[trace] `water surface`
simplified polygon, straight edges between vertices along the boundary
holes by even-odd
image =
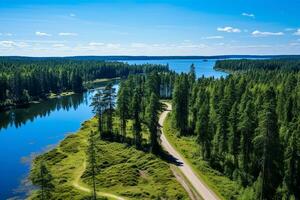
[[[224,72],[214,70],[213,68],[217,60],[215,59],[204,60],[198,59],[166,59],[162,60],[127,60],[122,62],[126,62],[129,64],[147,64],[145,63],[152,64],[161,64],[166,65],[168,64],[170,69],[173,70],[178,73],[185,72],[185,73],[189,72],[190,68],[190,67],[193,63],[195,66],[196,73],[197,77],[201,77],[202,76],[206,77],[210,77],[221,78],[219,77],[224,76],[228,75]]]

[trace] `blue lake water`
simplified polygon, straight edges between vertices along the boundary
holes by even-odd
[[[208,77],[212,77],[219,78],[222,76],[226,76],[226,73],[219,71],[214,70],[213,67],[215,64],[216,60],[214,59],[205,60],[197,59],[167,59],[163,60],[132,60],[124,61],[122,62],[126,62],[129,64],[146,64],[144,63],[153,64],[161,64],[165,65],[168,64],[170,69],[173,70],[178,73],[185,72],[189,72],[190,66],[194,63],[195,67],[197,77],[202,77],[200,76]]]
[[[24,109],[17,109],[0,113],[0,158],[1,162],[0,169],[0,200],[11,198],[16,196],[20,199],[24,199],[29,186],[26,180],[30,169],[30,161],[35,155],[44,151],[54,146],[68,134],[75,131],[80,127],[81,123],[93,116],[92,111],[90,107],[91,99],[93,92],[87,92],[83,94],[78,94],[57,99],[48,100],[39,104],[36,104]],[[203,75],[207,77],[213,76],[217,78],[223,76],[227,74],[213,69],[216,60],[186,60],[174,59],[172,60],[138,60],[124,61],[130,64],[140,64],[144,63],[157,64],[169,64],[170,69],[179,72],[188,72],[191,64],[195,64],[197,77],[199,77]]]

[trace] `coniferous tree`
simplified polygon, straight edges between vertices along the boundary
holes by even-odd
[[[72,90],[77,93],[79,93],[83,91],[83,81],[80,75],[76,70],[73,74],[72,81]]]
[[[3,109],[18,105],[27,104],[27,99],[38,101],[46,98],[51,93],[59,93],[72,91],[78,93],[84,91],[84,85],[87,87],[93,87],[93,80],[105,78],[126,77],[130,74],[136,74],[149,73],[153,71],[160,72],[165,72],[169,71],[167,66],[159,65],[151,65],[147,64],[139,65],[131,65],[120,62],[110,62],[86,60],[77,60],[62,58],[49,59],[45,58],[38,60],[34,58],[9,58],[1,57],[0,60],[1,63],[0,68],[0,109]],[[24,91],[28,92],[28,98],[24,98],[23,95]],[[159,85],[156,85],[159,89]]]
[[[41,200],[47,200],[52,198],[52,194],[51,194],[54,189],[53,180],[53,178],[44,161],[40,161],[37,171],[36,170],[37,175],[32,178],[32,180],[33,184],[39,186],[40,188],[40,195],[39,195]]]
[[[264,101],[263,110],[260,115],[259,124],[257,131],[257,135],[254,139],[254,143],[256,150],[261,156],[261,171],[260,175],[262,182],[260,193],[260,199],[272,199],[274,195],[276,190],[280,183],[280,173],[281,169],[279,168],[280,164],[281,157],[279,136],[277,123],[276,104],[276,95],[272,87],[266,91]]]
[[[300,128],[299,130],[299,125],[297,123],[297,127],[289,139],[288,145],[284,156],[284,185],[286,186],[287,190],[285,194],[284,195],[288,198],[286,199],[293,197],[299,197],[300,195],[300,149],[299,136]]]
[[[188,115],[190,131],[197,135],[196,139],[204,159],[209,161],[210,166],[232,179],[237,181],[246,188],[245,193],[236,199],[299,199],[299,165],[299,130],[298,126],[300,115],[298,111],[300,107],[299,77],[300,71],[300,61],[280,60],[254,60],[218,61],[216,67],[236,71],[230,75],[219,79],[200,77],[190,88],[191,92],[184,94],[183,90],[184,74],[177,75],[173,92],[173,98],[172,125],[182,134],[182,124],[184,113],[182,107],[185,98],[188,99]],[[214,141],[210,139],[208,145],[214,154],[207,159],[204,154],[206,148],[204,143],[206,134]],[[204,91],[208,91],[209,103],[203,100]],[[209,105],[207,109],[203,109],[203,102]]]
[[[237,103],[234,103],[232,107],[229,115],[229,119],[228,134],[230,139],[229,140],[229,149],[234,158],[234,164],[237,168],[238,166],[238,158],[240,143],[240,134],[238,130],[238,110]]]
[[[108,84],[103,90],[103,101],[104,99],[106,110],[105,108],[106,122],[106,130],[104,130],[108,133],[113,133],[113,114],[115,103],[115,99],[116,95],[115,93],[115,89],[112,84]]]
[[[120,124],[121,134],[124,140],[126,137],[126,127],[127,121],[129,117],[130,113],[130,104],[129,93],[127,85],[123,82],[121,82],[118,93],[117,104],[117,109],[120,120]]]
[[[142,139],[141,130],[142,130],[141,125],[140,115],[141,109],[141,98],[140,93],[138,89],[137,88],[134,92],[133,100],[132,104],[133,120],[133,130],[135,142],[135,144],[138,149],[141,148],[142,143]]]
[[[174,87],[172,103],[173,113],[173,117],[174,123],[176,127],[182,135],[186,135],[188,131],[188,127],[189,105],[189,85],[188,78],[186,75],[182,74],[176,78]]]
[[[196,73],[195,66],[193,63],[190,67],[189,76],[189,81],[191,87],[195,82],[196,78]]]
[[[146,113],[147,124],[150,134],[150,151],[155,154],[159,152],[159,145],[158,138],[159,140],[158,129],[158,116],[160,108],[160,103],[158,98],[155,93],[152,93],[150,97],[149,105],[147,106]]]
[[[215,136],[214,141],[214,153],[220,155],[220,156],[228,151],[228,125],[228,116],[226,100],[224,98],[220,103],[217,118],[217,127]]]
[[[94,96],[93,96],[91,105],[93,108],[93,112],[97,115],[98,121],[98,128],[100,135],[101,136],[103,132],[103,114],[105,110],[105,104],[103,94],[100,90],[97,90],[97,91]]]
[[[253,147],[252,140],[254,136],[255,118],[254,120],[253,112],[254,108],[253,104],[250,99],[249,101],[245,103],[245,107],[240,116],[238,126],[238,130],[241,134],[240,153],[241,161],[240,159],[241,167],[246,174],[250,173],[251,161],[251,156],[253,153]],[[243,180],[247,182],[250,180]],[[246,101],[245,98],[244,101]]]
[[[211,138],[210,138],[211,133],[209,131],[209,102],[208,95],[206,95],[201,103],[200,102],[197,104],[202,106],[200,106],[200,110],[197,116],[198,118],[196,124],[195,131],[197,135],[197,141],[201,146],[202,157],[207,160],[208,159],[210,158],[211,154],[211,146],[210,142]],[[200,101],[200,97],[196,100],[199,101]]]

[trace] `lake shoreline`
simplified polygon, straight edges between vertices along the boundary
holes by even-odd
[[[73,91],[66,91],[59,93],[51,93],[47,94],[45,98],[42,98],[38,100],[30,101],[28,103],[14,104],[4,106],[0,106],[0,112],[6,112],[14,109],[18,109],[27,108],[31,106],[31,105],[38,104],[42,103],[48,100],[69,96],[77,94],[81,94],[91,89],[96,89],[91,86],[95,84],[103,83],[120,80],[122,78],[118,77],[114,77],[116,78],[110,78],[96,79],[96,80],[84,83],[85,84],[89,84],[89,86],[85,87],[82,91],[82,92],[77,93]]]

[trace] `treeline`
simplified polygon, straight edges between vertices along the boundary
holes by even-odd
[[[300,193],[300,77],[300,73],[281,70],[250,70],[246,72],[230,75],[224,79],[202,78],[195,80],[191,74],[182,74],[176,77],[173,93],[173,100],[172,123],[180,135],[194,135],[202,158],[208,162],[210,166],[239,183],[245,188],[238,199],[300,199]],[[234,70],[239,69],[250,69],[258,63],[269,63],[265,67],[280,61],[249,61],[249,66],[243,61],[223,61],[218,63],[217,67]],[[285,64],[282,68],[290,64]]]
[[[172,85],[174,81],[175,73],[169,72],[152,72],[148,74],[129,76],[126,80],[122,80],[119,86],[118,94],[116,94],[115,89],[110,85],[106,86],[103,91],[99,90],[94,96],[92,105],[95,113],[98,119],[98,127],[101,138],[107,138],[129,143],[139,149],[148,150],[154,153],[159,153],[158,130],[158,115],[162,106],[158,99],[163,98],[170,98],[171,96]],[[126,128],[128,120],[132,120],[133,134],[133,139],[129,141],[127,135]],[[143,141],[142,130],[143,125],[147,127],[150,133],[149,141]],[[117,117],[119,122],[119,127],[115,130],[113,124],[113,117]]]
[[[282,59],[252,60],[243,59],[239,60],[224,60],[220,61],[220,60],[216,62],[215,69],[231,71],[235,71],[240,70],[244,71],[255,70],[279,70],[292,71],[296,71],[296,72],[300,70],[300,60],[298,59],[292,60],[294,59]]]
[[[66,91],[73,91],[78,93],[84,91],[83,82],[89,81],[102,78],[127,77],[130,74],[148,73],[152,71],[168,71],[168,67],[160,65],[151,65],[147,64],[143,65],[129,65],[125,63],[117,62],[91,61],[81,61],[69,60],[64,58],[36,60],[26,59],[9,59],[3,56],[0,60],[0,108],[22,104],[26,104],[31,101],[37,101],[45,98],[50,93],[60,93]]]

